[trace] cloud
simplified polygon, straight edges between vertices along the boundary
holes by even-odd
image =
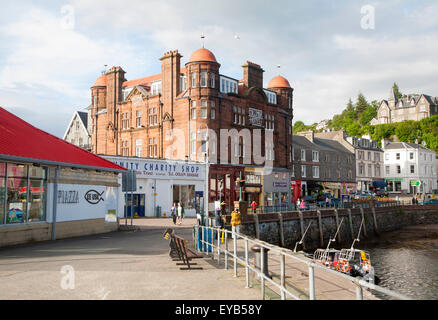
[[[247,60],[260,64],[265,71],[264,85],[278,73],[277,64],[281,65],[280,73],[287,78],[294,88],[294,119],[312,123],[341,112],[351,96],[354,100],[360,90],[369,100],[386,98],[392,83],[396,81],[403,92],[423,92],[438,96],[435,57],[437,50],[437,20],[433,18],[438,5],[431,0],[414,3],[403,3],[397,0],[358,2],[346,1],[278,1],[274,3],[260,0],[250,1],[222,1],[210,2],[198,0],[177,1],[139,0],[124,1],[108,0],[97,1],[71,0],[68,6],[46,2],[42,4],[8,5],[8,9],[15,14],[13,18],[0,13],[4,25],[0,29],[0,96],[7,92],[7,101],[11,106],[30,109],[35,105],[41,106],[46,114],[54,111],[65,113],[65,126],[67,126],[73,112],[80,106],[86,107],[90,102],[90,87],[105,64],[122,66],[129,80],[161,72],[160,56],[166,51],[177,49],[183,56],[182,63],[187,62],[192,52],[201,46],[200,33],[206,34],[205,47],[211,49],[221,65],[221,73],[238,79],[242,78],[242,64]],[[375,6],[375,29],[366,31],[359,26],[362,16],[360,9],[365,3]],[[46,123],[51,133],[58,124],[48,118]],[[14,96],[10,92],[24,92],[26,97]],[[68,23],[68,17],[73,17],[73,24]],[[57,132],[60,137],[64,129]]]
[[[6,98],[11,108],[33,111],[37,106],[41,106],[41,112],[45,114],[45,124],[51,124],[45,129],[60,136],[63,130],[59,130],[59,123],[52,115],[60,112],[64,114],[66,127],[73,112],[89,105],[90,95],[89,89],[102,70],[104,64],[113,65],[123,64],[128,61],[127,65],[138,65],[142,62],[138,59],[143,55],[124,41],[109,43],[104,39],[93,39],[82,33],[74,26],[69,26],[63,18],[61,11],[38,8],[30,6],[15,20],[3,25],[0,29],[0,40],[8,42],[8,50],[4,57],[0,56],[0,87],[2,94],[2,104],[6,106],[5,102]],[[33,96],[34,100],[23,98]],[[25,120],[34,118],[28,115]]]
[[[360,36],[335,34],[333,38],[333,47],[339,50],[339,54],[343,59],[342,69],[321,73],[314,73],[296,82],[295,91],[295,120],[301,120],[307,123],[314,123],[325,118],[329,119],[336,113],[340,113],[346,105],[350,97],[355,101],[359,92],[363,93],[369,101],[387,99],[393,82],[397,82],[402,92],[407,93],[423,93],[438,96],[436,75],[438,71],[438,66],[435,62],[435,54],[438,50],[438,35],[430,35],[408,36],[400,38],[376,37],[371,38]],[[308,109],[309,107],[313,112],[309,114]]]

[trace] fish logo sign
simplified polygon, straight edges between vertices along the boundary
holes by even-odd
[[[94,205],[99,203],[102,199],[103,202],[104,200],[102,196],[104,192],[103,190],[100,194],[98,191],[94,190],[89,190],[85,195],[84,197],[87,202]]]

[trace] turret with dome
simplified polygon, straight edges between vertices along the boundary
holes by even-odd
[[[293,89],[290,84],[288,80],[284,77],[280,75],[278,75],[271,79],[268,84],[267,88],[272,91],[276,92],[277,96],[277,100],[278,104],[283,105],[287,105],[289,109],[292,109],[293,105]]]
[[[210,50],[203,48],[201,48],[197,50],[190,56],[189,62],[212,62],[217,63],[217,61],[215,56]]]

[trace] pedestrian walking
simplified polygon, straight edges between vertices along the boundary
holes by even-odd
[[[219,209],[216,213],[216,227],[217,227],[221,229],[225,228],[224,227],[224,223],[222,213]]]
[[[300,203],[300,208],[301,210],[305,210],[307,209],[307,205],[305,199],[303,199]]]
[[[177,220],[176,213],[176,205],[174,202],[171,208],[171,213],[172,219],[174,224],[176,224],[176,218]]]
[[[251,204],[251,206],[253,210],[253,214],[257,213],[256,212],[257,205],[258,205],[256,201],[254,199]]]
[[[231,222],[233,234],[233,240],[235,237],[235,233],[238,234],[240,233],[241,219],[241,213],[240,213],[238,208],[236,208],[232,211],[231,216]]]
[[[177,213],[177,224],[181,225],[182,221],[182,207],[180,202],[178,202]]]

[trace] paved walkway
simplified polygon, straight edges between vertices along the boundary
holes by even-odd
[[[175,228],[177,234],[188,240],[192,240],[192,227],[197,220],[186,218],[181,226],[175,226],[170,219],[134,219],[134,224],[141,228],[137,231],[123,231],[97,235],[29,244],[0,248],[0,299],[157,299],[162,300],[173,299],[195,300],[199,299],[218,300],[260,299],[260,291],[253,289],[245,289],[245,278],[233,278],[232,269],[225,270],[208,258],[195,260],[204,270],[182,271],[169,256],[169,242],[163,239],[162,235],[167,227]]]

